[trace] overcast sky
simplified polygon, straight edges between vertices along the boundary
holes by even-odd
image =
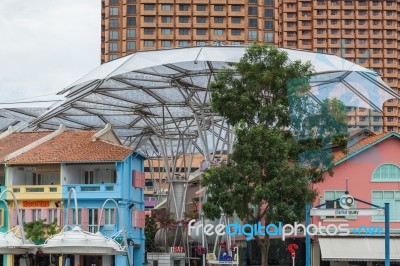
[[[16,101],[37,99],[36,96],[55,94],[99,65],[100,65],[101,0],[0,0],[0,31],[1,35],[0,48],[0,102]]]

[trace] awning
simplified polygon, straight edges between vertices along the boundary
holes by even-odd
[[[384,238],[372,237],[369,238],[365,237],[352,238],[344,237],[339,238],[319,238],[319,242],[322,260],[331,261],[383,261],[385,258],[385,249]],[[390,239],[390,260],[400,261],[400,239]]]

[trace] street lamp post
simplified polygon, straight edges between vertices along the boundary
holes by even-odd
[[[119,219],[120,227],[122,231],[123,238],[126,249],[128,261],[129,266],[133,266],[133,264],[129,250],[128,246],[129,247],[126,235],[126,231],[124,226],[123,223],[120,211],[119,210],[119,206],[117,202],[113,199],[110,199],[110,198],[106,200],[105,201],[102,206],[100,212],[99,217],[98,230],[99,233],[100,229],[100,222],[105,205],[110,201],[111,202],[116,206],[116,210],[118,214]]]

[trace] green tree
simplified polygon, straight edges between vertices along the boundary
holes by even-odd
[[[270,46],[255,44],[248,48],[240,62],[232,64],[231,67],[219,72],[211,86],[212,108],[227,119],[230,124],[235,126],[236,139],[233,151],[226,164],[207,170],[201,184],[207,187],[208,198],[203,207],[206,216],[213,219],[219,218],[222,212],[228,215],[236,214],[240,219],[249,223],[292,223],[304,220],[305,204],[314,200],[316,193],[309,185],[310,181],[316,182],[322,180],[322,169],[329,168],[330,164],[320,160],[321,147],[326,146],[328,137],[332,131],[344,129],[331,128],[324,116],[331,115],[337,110],[340,114],[344,107],[340,103],[327,101],[323,103],[325,109],[317,108],[305,96],[310,88],[309,80],[314,71],[310,63],[297,61],[291,62],[286,53]],[[269,236],[262,237],[258,236],[254,237],[261,251],[262,257],[261,266],[268,265]],[[341,124],[341,116],[337,114],[335,123]]]
[[[145,220],[145,236],[146,240],[145,244],[146,248],[146,252],[158,252],[159,250],[156,244],[155,243],[155,238],[158,228],[157,222],[152,216],[146,215]]]
[[[26,236],[27,239],[29,239],[36,244],[43,244],[47,238],[60,232],[60,228],[57,226],[57,222],[56,218],[52,223],[46,223],[46,220],[42,219],[43,220],[31,221],[33,222],[24,223],[24,229]]]

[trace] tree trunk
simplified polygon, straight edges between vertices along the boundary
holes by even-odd
[[[268,266],[268,254],[270,243],[269,235],[267,235],[263,238],[265,239],[261,239],[257,236],[255,236],[256,240],[261,252],[261,266]]]

